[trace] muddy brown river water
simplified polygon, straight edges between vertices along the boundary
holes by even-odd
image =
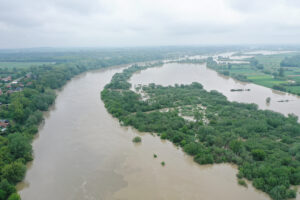
[[[108,114],[100,98],[100,92],[110,80],[113,74],[123,69],[119,67],[88,72],[74,78],[59,92],[54,107],[46,114],[44,123],[40,128],[37,139],[33,141],[34,159],[28,170],[24,182],[18,185],[19,193],[23,200],[103,200],[119,199],[138,200],[158,200],[162,199],[169,200],[197,199],[206,200],[265,200],[270,198],[266,195],[254,189],[249,183],[247,188],[238,185],[236,177],[237,170],[235,166],[223,164],[201,166],[193,162],[192,158],[170,143],[148,133],[140,133],[130,128],[120,126],[118,121]],[[189,83],[197,81],[203,84],[205,89],[216,89],[225,94],[231,100],[246,102],[256,102],[260,108],[280,111],[286,114],[294,110],[298,116],[296,108],[300,108],[300,99],[294,96],[278,93],[266,88],[251,84],[240,83],[229,78],[223,77],[202,65],[180,64],[168,64],[163,67],[151,68],[134,75],[131,80],[133,84],[154,82],[165,85],[177,83]],[[250,88],[251,92],[230,92],[230,88]],[[137,135],[142,135],[142,144],[135,144],[130,140]],[[287,103],[276,103],[277,99],[287,99],[294,100]],[[271,97],[271,105],[266,105],[265,100],[267,96]],[[163,161],[167,164],[163,168],[159,162]],[[158,158],[153,158],[153,153],[158,154]]]

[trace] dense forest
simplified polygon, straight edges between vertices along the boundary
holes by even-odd
[[[136,72],[155,65],[141,66],[134,65],[120,73],[115,74],[110,82],[101,93],[101,97],[107,109],[113,116],[118,118],[122,125],[134,127],[140,131],[155,132],[163,139],[167,139],[179,146],[187,153],[193,156],[195,161],[200,164],[207,164],[227,162],[237,164],[239,169],[238,178],[242,184],[243,179],[251,180],[254,187],[267,193],[275,200],[287,199],[296,197],[296,190],[291,186],[300,184],[300,125],[297,117],[293,115],[285,116],[275,112],[264,110],[259,110],[256,104],[246,104],[228,101],[226,97],[216,91],[206,92],[200,83],[193,83],[189,85],[162,86],[153,84],[146,86],[139,86],[133,91],[128,79]],[[186,119],[184,115],[193,116],[192,120]],[[146,94],[147,98],[142,99],[141,94]]]

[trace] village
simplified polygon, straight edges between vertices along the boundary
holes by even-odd
[[[13,93],[17,93],[23,91],[24,88],[29,86],[32,85],[32,77],[33,77],[31,72],[27,73],[25,76],[16,77],[13,81],[13,77],[17,76],[19,75],[12,73],[14,72],[7,72],[10,73],[9,75],[5,74],[6,76],[0,78],[0,109],[8,109],[9,104],[4,100],[10,95]],[[1,119],[0,117],[0,134],[4,134],[11,122],[7,119]]]
[[[6,94],[10,94],[15,92],[19,92],[22,91],[25,86],[30,86],[32,83],[31,79],[32,75],[31,71],[29,74],[28,72],[25,76],[17,78],[18,79],[12,80],[12,76],[10,75],[6,77],[2,78],[0,78],[1,83],[0,90],[0,95]]]

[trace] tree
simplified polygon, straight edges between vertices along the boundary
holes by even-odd
[[[14,193],[10,195],[8,199],[9,200],[21,200],[20,196],[16,193]]]
[[[29,142],[29,138],[26,137],[19,133],[15,133],[8,136],[9,144],[8,142],[8,147],[11,153],[15,158],[16,159],[21,158],[25,158],[27,161],[32,159],[31,155],[32,151],[32,147]]]
[[[229,146],[232,150],[234,153],[239,154],[242,150],[243,145],[242,141],[238,140],[234,140],[230,142]]]
[[[252,153],[251,151],[254,160],[259,161],[265,160],[264,159],[266,155],[266,153],[261,149],[254,149],[253,151],[252,149]]]
[[[279,75],[280,77],[284,77],[284,70],[281,66],[279,69]]]
[[[19,161],[15,161],[14,163],[8,164],[3,167],[1,171],[2,173],[3,178],[7,179],[9,182],[14,184],[22,180],[23,180],[25,174],[26,168],[26,166],[22,163]]]
[[[282,185],[278,185],[280,186],[275,186],[270,192],[270,196],[275,200],[279,200],[286,199],[287,195],[286,194],[286,188]]]
[[[0,183],[0,200],[6,200],[10,194],[14,193],[15,191],[16,193],[16,190],[14,186],[9,183],[6,179],[2,179]]]

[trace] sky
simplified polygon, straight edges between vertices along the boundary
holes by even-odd
[[[60,47],[108,47],[189,45],[268,44],[300,44],[300,0],[171,0],[0,0],[0,48]]]

